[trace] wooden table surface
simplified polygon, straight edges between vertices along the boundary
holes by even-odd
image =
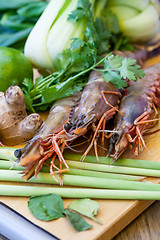
[[[160,238],[160,225],[159,221],[160,211],[160,201],[156,201],[146,210],[133,221],[123,230],[115,237],[111,240],[155,240],[159,240]],[[5,238],[0,235],[0,240],[6,240],[6,238]]]
[[[160,238],[160,224],[159,220],[160,216],[160,201],[156,201],[146,210],[140,215],[123,230],[115,237],[114,236],[113,240],[159,240]]]

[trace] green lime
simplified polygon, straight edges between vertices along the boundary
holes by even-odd
[[[25,57],[23,53],[16,49],[11,48],[7,47],[0,47],[0,91],[6,91],[9,86],[13,85],[17,85],[21,86],[22,82],[25,78],[33,79],[33,69],[31,64],[27,58]]]

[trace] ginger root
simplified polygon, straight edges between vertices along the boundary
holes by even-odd
[[[21,89],[17,86],[11,86],[5,91],[7,92],[0,92],[0,140],[2,144],[11,145],[16,145],[28,140],[32,138],[38,130],[42,123],[42,120],[39,114],[34,113],[27,116],[27,112],[26,112],[24,95]]]

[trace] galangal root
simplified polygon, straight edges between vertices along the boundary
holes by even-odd
[[[11,145],[16,145],[26,141],[32,138],[38,130],[42,123],[42,120],[39,114],[31,114],[27,116],[27,113],[25,107],[25,102],[24,95],[21,89],[17,86],[11,86],[5,91],[7,92],[0,92],[0,140],[2,144]]]

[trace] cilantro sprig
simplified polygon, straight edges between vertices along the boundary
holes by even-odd
[[[87,82],[88,78],[88,75],[91,70],[95,70],[98,71],[97,66],[104,63],[104,69],[99,70],[102,72],[102,77],[106,82],[110,82],[114,84],[118,89],[122,89],[122,88],[127,86],[126,79],[131,81],[135,81],[139,78],[142,78],[144,76],[144,72],[139,65],[136,65],[136,61],[132,59],[128,58],[124,58],[120,56],[115,56],[111,53],[110,53],[98,62],[94,64],[90,67],[82,71],[77,74],[73,74],[69,77],[62,81],[59,81],[64,74],[59,74],[54,73],[48,77],[41,79],[41,88],[37,84],[37,88],[33,87],[34,88],[27,93],[27,88],[23,90],[27,94],[28,108],[31,110],[32,107],[42,109],[40,110],[46,109],[47,106],[51,104],[56,100],[64,97],[72,95],[76,91],[80,91],[84,86]],[[54,82],[54,85],[50,85],[50,81]],[[48,85],[47,83],[48,80]]]
[[[127,84],[125,80],[128,79],[131,81],[135,81],[138,79],[136,78],[141,78],[145,75],[143,70],[142,69],[141,70],[139,65],[136,65],[136,60],[134,59],[128,58],[124,58],[120,56],[114,56],[113,54],[108,57],[109,58],[104,60],[104,68],[102,76],[103,78],[106,82],[110,82],[115,85],[118,89],[121,89],[127,86]]]
[[[77,37],[72,38],[70,48],[68,48],[58,55],[57,60],[57,71],[46,77],[36,79],[36,83],[34,85],[30,79],[25,79],[23,83],[23,91],[25,94],[26,106],[29,111],[40,111],[45,110],[51,106],[55,100],[72,95],[75,91],[79,91],[84,87],[87,82],[90,71],[96,68],[100,64],[104,64],[104,68],[102,76],[106,82],[111,82],[118,88],[122,88],[126,86],[126,79],[135,81],[138,77],[140,78],[145,75],[138,65],[136,65],[135,60],[129,59],[125,59],[122,57],[110,54],[103,58],[100,56],[127,44],[127,41],[120,37],[118,21],[113,13],[109,12],[108,11],[107,18],[98,18],[94,19],[93,8],[88,0],[79,0],[78,3],[77,8],[70,13],[67,20],[79,24],[79,28],[84,21],[86,26],[84,30],[84,39],[76,38]]]

